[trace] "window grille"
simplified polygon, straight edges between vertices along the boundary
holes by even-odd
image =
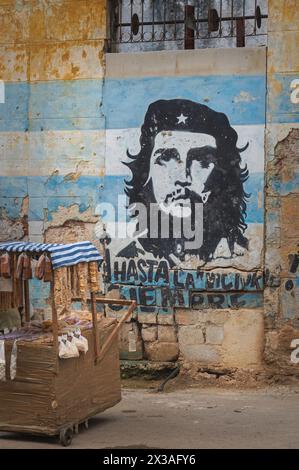
[[[110,47],[111,51],[124,50],[141,50],[176,49],[189,49],[205,47],[240,47],[256,45],[266,45],[267,27],[267,2],[263,0],[197,0],[193,1],[181,0],[111,0],[110,5],[110,20],[111,28]]]

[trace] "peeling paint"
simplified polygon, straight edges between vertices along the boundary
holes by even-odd
[[[85,211],[81,212],[78,204],[74,204],[67,207],[60,206],[56,212],[51,212],[51,221],[45,221],[45,226],[46,230],[51,227],[59,227],[63,225],[70,220],[77,221],[81,223],[94,223],[94,224],[98,221],[98,217],[95,216],[91,208],[89,208]]]
[[[252,101],[256,101],[257,99],[257,97],[253,96],[249,93],[246,91],[241,90],[238,96],[236,96],[233,98],[233,102],[237,103],[242,102],[248,103]]]

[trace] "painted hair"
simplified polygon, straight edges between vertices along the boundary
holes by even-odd
[[[241,158],[240,153],[247,148],[248,144],[241,149],[237,148],[238,135],[231,126],[225,114],[217,112],[207,106],[185,99],[158,100],[149,106],[141,130],[140,144],[141,148],[137,155],[131,155],[127,150],[127,155],[131,161],[126,164],[132,172],[132,177],[130,181],[125,181],[125,191],[129,199],[129,205],[136,203],[143,203],[146,207],[151,203],[155,203],[152,182],[149,176],[151,157],[157,134],[163,131],[185,131],[209,134],[216,139],[215,165],[205,184],[204,192],[211,191],[208,201],[204,204],[203,215],[203,243],[197,254],[206,262],[212,258],[218,244],[222,238],[226,238],[232,255],[235,242],[248,250],[248,239],[243,235],[247,226],[246,221],[246,200],[249,196],[244,190],[244,183],[248,178],[247,166],[241,169]],[[160,257],[168,255],[164,252],[173,249],[172,243],[168,243],[166,248],[161,246],[161,240],[145,239],[139,239],[144,248]],[[183,120],[177,118],[182,115],[188,118]]]

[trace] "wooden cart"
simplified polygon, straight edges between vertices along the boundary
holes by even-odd
[[[67,446],[71,444],[74,433],[78,432],[80,423],[88,428],[88,419],[93,416],[118,403],[121,399],[121,392],[118,341],[118,332],[121,325],[132,313],[136,305],[134,302],[117,299],[107,299],[103,297],[97,297],[96,292],[90,292],[89,302],[91,307],[92,317],[92,327],[81,328],[82,335],[87,338],[89,346],[88,352],[77,357],[66,359],[60,359],[58,355],[58,347],[59,325],[54,295],[55,286],[54,275],[51,282],[52,314],[52,331],[50,339],[45,343],[37,341],[27,341],[25,337],[17,340],[17,361],[16,374],[14,381],[10,379],[10,358],[14,340],[5,339],[6,367],[6,381],[0,381],[0,431],[5,431],[58,436],[62,445]],[[128,305],[128,309],[119,322],[114,319],[108,319],[96,313],[96,303]],[[28,279],[24,285],[25,300],[25,314],[28,324],[30,320]]]

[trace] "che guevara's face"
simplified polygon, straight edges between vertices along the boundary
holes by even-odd
[[[155,139],[155,145],[151,155],[149,178],[151,177],[154,196],[156,201],[161,209],[165,212],[175,215],[182,211],[182,207],[195,202],[200,202],[205,203],[209,196],[210,192],[205,192],[205,184],[215,165],[216,140],[211,135],[186,131],[165,131],[158,133]]]

